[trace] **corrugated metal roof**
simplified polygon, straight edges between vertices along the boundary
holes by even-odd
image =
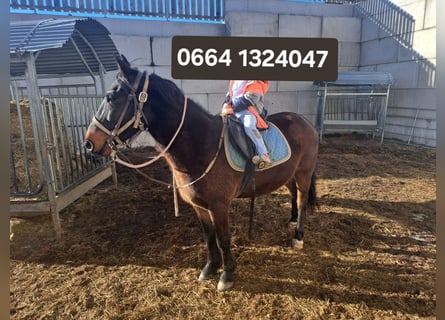
[[[52,19],[39,21],[11,22],[10,27],[10,54],[11,58],[10,71],[11,76],[22,76],[25,71],[25,60],[20,58],[26,53],[31,53],[39,52],[36,61],[37,75],[89,74],[88,70],[77,50],[77,46],[92,72],[99,73],[99,60],[107,71],[116,70],[117,66],[114,57],[117,50],[108,30],[101,24],[92,18],[87,19]]]
[[[375,85],[382,85],[386,86],[394,83],[393,77],[390,73],[386,72],[339,72],[338,77],[336,81],[328,81],[314,82],[314,85],[323,85],[327,84],[329,86],[352,86]]]

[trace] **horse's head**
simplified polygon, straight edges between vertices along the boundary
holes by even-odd
[[[88,128],[86,135],[85,147],[87,151],[96,154],[107,156],[111,154],[113,148],[117,145],[122,145],[127,140],[133,136],[147,125],[142,109],[148,98],[147,93],[149,81],[149,76],[131,67],[127,59],[123,55],[115,57],[119,68],[116,79],[107,93]]]

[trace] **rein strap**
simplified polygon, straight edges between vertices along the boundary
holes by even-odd
[[[170,141],[166,147],[154,158],[148,161],[141,164],[135,165],[125,161],[121,160],[117,155],[115,150],[112,150],[112,159],[116,162],[125,166],[129,168],[135,169],[139,169],[143,168],[152,164],[164,156],[167,152],[175,140],[179,133],[182,128],[184,121],[186,113],[187,105],[187,97],[184,97],[184,103],[183,112],[180,123],[175,133]]]

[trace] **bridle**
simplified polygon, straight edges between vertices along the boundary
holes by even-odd
[[[184,95],[184,102],[183,111],[179,126],[168,144],[157,156],[146,162],[137,165],[124,161],[117,156],[118,147],[127,148],[132,142],[124,143],[118,136],[132,125],[141,130],[130,139],[133,140],[141,133],[146,130],[142,117],[148,126],[148,122],[143,112],[143,107],[148,98],[149,75],[145,75],[144,85],[136,100],[136,92],[142,79],[143,74],[139,71],[134,85],[130,84],[127,79],[121,77],[117,78],[124,83],[130,90],[127,100],[119,119],[112,131],[108,129],[94,116],[92,121],[102,131],[109,136],[105,144],[102,149],[107,145],[111,148],[111,159],[116,162],[130,168],[138,170],[140,173],[150,179],[174,188],[174,190],[191,186],[206,176],[213,167],[215,163],[222,146],[227,121],[227,117],[223,117],[223,124],[216,154],[205,170],[199,177],[192,181],[183,185],[178,186],[175,182],[175,178],[173,178],[173,184],[166,183],[146,176],[140,169],[150,165],[165,156],[170,147],[173,143],[181,130],[183,125],[187,109],[187,102],[188,98]],[[124,117],[132,101],[134,106],[135,111],[133,117],[121,126]]]
[[[126,147],[130,143],[124,143],[118,136],[132,125],[135,129],[139,128],[139,133],[145,131],[144,123],[141,118],[143,118],[146,124],[149,124],[142,110],[145,103],[148,99],[148,94],[147,92],[149,84],[149,75],[146,74],[142,91],[139,94],[136,100],[136,92],[143,77],[143,73],[139,72],[133,85],[130,84],[127,79],[121,77],[117,78],[130,89],[130,93],[128,94],[126,103],[120,116],[115,126],[112,131],[108,130],[94,115],[92,122],[102,131],[109,136],[102,149],[107,145],[112,149],[112,157],[116,155],[117,149],[119,147]],[[132,101],[134,108],[134,115],[126,123],[122,125],[124,117]],[[137,134],[131,139],[134,139],[139,135]]]

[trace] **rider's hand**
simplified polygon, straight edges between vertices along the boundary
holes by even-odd
[[[234,113],[232,108],[230,104],[225,103],[223,106],[221,113],[222,116],[229,115],[233,114]]]

